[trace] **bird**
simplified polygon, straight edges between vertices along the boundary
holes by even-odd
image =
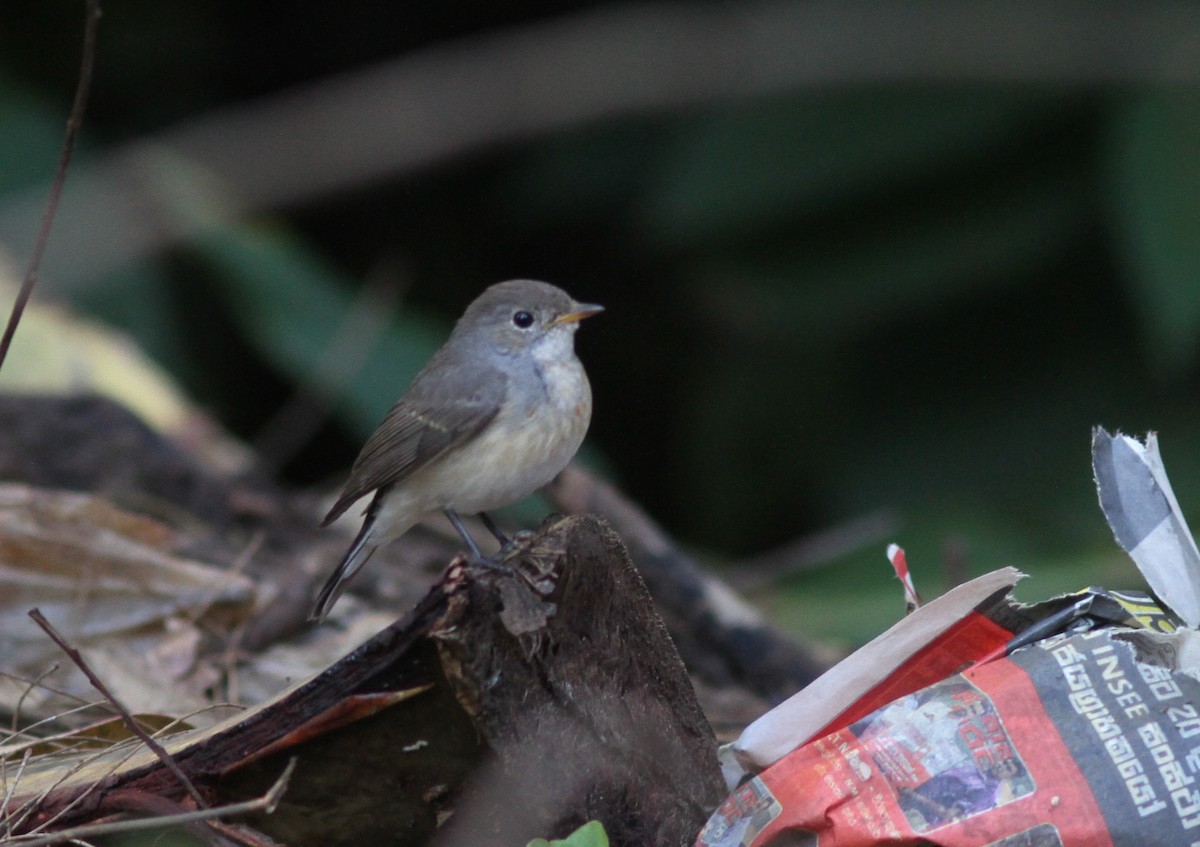
[[[587,375],[574,350],[574,335],[581,321],[604,310],[602,306],[576,301],[562,289],[541,281],[520,279],[491,284],[468,306],[442,347],[437,350],[368,438],[352,466],[342,492],[320,524],[326,528],[356,502],[373,492],[360,531],[318,595],[310,620],[323,621],[347,585],[379,547],[403,535],[427,514],[443,511],[475,559],[487,561],[461,521],[460,514],[477,514],[502,545],[508,542],[486,512],[526,496],[551,481],[573,457],[584,439],[592,415],[592,394]]]

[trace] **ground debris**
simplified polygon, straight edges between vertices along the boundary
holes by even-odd
[[[549,524],[522,541],[508,558],[512,573],[456,560],[413,610],[318,675],[264,704],[208,729],[161,736],[158,740],[210,804],[232,803],[264,794],[293,757],[298,765],[274,814],[254,814],[247,823],[269,837],[290,845],[469,843],[520,843],[538,835],[563,836],[587,819],[601,819],[615,844],[679,844],[690,840],[723,792],[713,739],[678,657],[617,537],[596,518],[577,516]],[[11,794],[10,808],[24,810],[19,833],[54,820],[54,827],[71,826],[118,811],[132,791],[186,804],[184,788],[153,754],[130,741],[100,751],[30,759]],[[501,607],[514,590],[532,593],[525,603],[545,603],[545,627],[513,634],[505,627]],[[534,563],[544,597],[531,589],[527,563]]]

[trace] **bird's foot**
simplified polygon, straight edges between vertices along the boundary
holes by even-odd
[[[506,537],[501,543],[501,547],[497,557],[502,559],[507,557],[515,548],[525,543],[533,536],[533,532],[526,530],[521,530],[510,537]]]
[[[496,574],[511,576],[516,573],[516,569],[506,561],[505,552],[503,551],[491,557],[475,553],[470,553],[470,564],[474,567]]]
[[[460,517],[454,510],[446,509],[445,513],[468,547],[471,563],[485,569],[498,573],[513,574],[515,569],[504,561],[510,556],[514,549],[528,540],[533,533],[522,530],[510,537],[504,534],[486,513],[478,513],[481,520],[501,545],[499,550],[494,556],[487,556],[483,554],[463,524]]]

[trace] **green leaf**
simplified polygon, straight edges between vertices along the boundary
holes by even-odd
[[[540,838],[528,842],[527,847],[609,847],[609,841],[602,824],[598,821],[593,820],[585,824],[575,831],[565,839],[548,841]]]
[[[1043,173],[1031,168],[1018,176],[1004,173],[972,190],[881,218],[874,226],[848,226],[842,234],[817,238],[796,237],[791,244],[773,249],[759,245],[698,261],[693,276],[710,282],[714,300],[723,291],[738,303],[719,303],[723,314],[736,315],[747,335],[759,336],[766,331],[782,339],[803,336],[806,344],[851,336],[884,320],[939,308],[952,300],[1022,283],[1034,269],[1051,261],[1064,244],[1078,238],[1086,210],[1085,183],[1080,172]]]
[[[43,100],[0,75],[0,140],[0,194],[45,182],[52,175],[63,143],[66,111],[57,112],[49,102]]]
[[[1129,270],[1135,303],[1149,347],[1163,365],[1178,370],[1191,364],[1200,350],[1200,90],[1193,88],[1163,88],[1146,91],[1118,110],[1111,135],[1108,176],[1114,237]]]
[[[76,307],[112,326],[118,327],[136,338],[139,348],[186,386],[196,385],[203,375],[197,352],[188,342],[184,324],[187,319],[176,307],[172,299],[173,280],[161,261],[147,261],[120,269],[78,289],[73,302]]]

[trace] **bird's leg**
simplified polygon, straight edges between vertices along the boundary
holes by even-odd
[[[486,512],[480,512],[478,516],[488,530],[497,540],[501,544],[502,550],[507,548],[512,544],[512,539],[502,532],[491,518]]]
[[[504,574],[513,574],[513,569],[502,560],[504,551],[493,557],[483,555],[467,530],[457,512],[448,508],[443,511],[455,528],[469,549],[472,556],[472,563],[488,570]],[[502,537],[489,518],[484,517],[485,523],[488,527],[498,538]],[[506,543],[511,544],[511,540]]]
[[[478,515],[487,528],[495,537],[502,547],[495,558],[502,559],[508,555],[516,544],[531,535],[530,531],[520,530],[514,536],[509,536],[502,532],[486,512],[480,512]]]
[[[444,512],[468,548],[475,560],[484,561],[488,559],[482,554],[477,545],[467,530],[457,512],[452,509],[446,508]]]

